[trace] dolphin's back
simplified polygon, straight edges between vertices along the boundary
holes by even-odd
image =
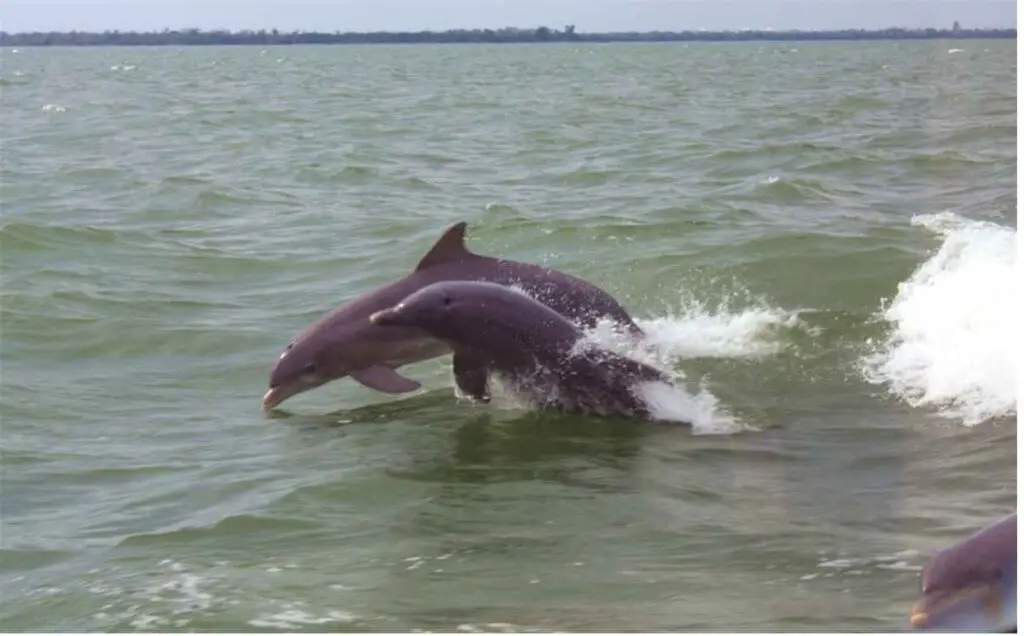
[[[444,263],[425,270],[414,272],[410,277],[410,289],[420,288],[435,282],[488,282],[507,287],[515,286],[527,293],[532,301],[584,328],[592,328],[603,318],[613,320],[634,334],[643,333],[626,310],[609,294],[595,285],[559,271],[528,263],[498,259],[473,254],[460,261]],[[500,298],[492,298],[492,302],[500,302]]]
[[[562,272],[528,263],[495,259],[490,259],[493,263],[495,275],[505,284],[519,285],[534,298],[564,316],[569,317],[584,328],[593,328],[601,318],[610,318],[636,334],[642,333],[626,310],[609,294],[597,286]]]

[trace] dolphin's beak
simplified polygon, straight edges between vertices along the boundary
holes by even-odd
[[[305,385],[300,382],[293,382],[272,387],[266,392],[262,399],[262,406],[263,410],[271,410],[286,400],[298,394],[315,387],[316,385]]]
[[[403,305],[400,304],[388,309],[380,310],[372,314],[369,318],[369,323],[379,326],[402,326],[402,311]]]
[[[270,410],[282,402],[290,396],[287,391],[287,387],[283,386],[277,386],[269,389],[262,398],[262,406],[263,410]]]

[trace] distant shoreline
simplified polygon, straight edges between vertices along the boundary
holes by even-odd
[[[1016,29],[960,29],[955,24],[953,29],[916,29],[892,28],[880,30],[774,31],[755,30],[733,31],[681,31],[578,33],[572,24],[560,30],[543,27],[524,29],[513,28],[407,32],[281,32],[277,30],[241,31],[187,29],[155,32],[116,31],[94,32],[0,32],[0,46],[181,46],[248,45],[268,46],[302,44],[432,44],[448,43],[507,44],[565,42],[598,43],[627,42],[714,42],[771,41],[784,42],[963,39],[1016,39]]]

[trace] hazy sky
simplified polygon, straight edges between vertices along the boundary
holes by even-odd
[[[948,27],[957,19],[963,27],[1013,27],[1016,22],[1016,0],[321,0],[315,3],[308,0],[181,0],[173,3],[162,0],[0,0],[0,29],[10,32],[36,30],[152,30],[193,27],[204,28],[343,31],[396,30],[521,27],[577,25],[578,31],[722,29],[766,28],[783,29],[882,28],[890,26],[923,27]]]

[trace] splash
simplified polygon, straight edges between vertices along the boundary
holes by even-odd
[[[713,307],[694,299],[683,299],[681,311],[664,317],[635,321],[647,333],[640,346],[648,362],[656,360],[666,363],[697,358],[760,358],[779,353],[787,347],[785,331],[795,329],[809,329],[796,312],[773,308],[762,302],[756,306],[736,309],[724,301]],[[589,341],[626,355],[636,355],[636,344],[611,321],[602,321],[586,335]]]
[[[779,353],[787,346],[781,336],[782,330],[801,326],[802,322],[796,313],[767,308],[746,309],[735,313],[722,308],[710,311],[699,305],[695,305],[682,316],[643,321],[639,324],[648,334],[646,341],[656,348],[679,359],[703,357],[710,358],[758,358]]]
[[[719,400],[702,382],[695,394],[681,388],[686,376],[673,365],[680,361],[697,358],[758,358],[777,353],[786,347],[783,330],[804,327],[797,313],[772,308],[763,303],[758,306],[732,310],[725,301],[712,308],[696,299],[684,299],[681,312],[666,317],[636,321],[647,335],[638,342],[611,321],[600,321],[594,329],[588,331],[579,346],[596,346],[645,363],[664,371],[676,379],[676,384],[646,383],[637,387],[638,392],[656,418],[691,423],[695,434],[731,434],[751,428],[740,422],[721,405]]]
[[[911,222],[943,237],[942,246],[903,283],[881,316],[893,326],[887,340],[862,359],[864,378],[873,383],[888,384],[891,391],[914,407],[934,408],[941,416],[960,420],[969,427],[993,418],[1013,415],[1016,411],[1015,378],[1015,331],[1019,318],[1014,296],[1020,292],[1020,282],[1014,270],[1016,233],[1013,229],[987,222],[967,220],[950,213],[914,217]]]
[[[655,382],[642,384],[637,387],[637,392],[647,405],[654,417],[660,420],[666,421],[691,423],[694,434],[700,435],[719,434],[732,434],[749,429],[719,404],[719,399],[703,386],[693,395],[678,386]],[[677,372],[678,377],[683,375]]]

